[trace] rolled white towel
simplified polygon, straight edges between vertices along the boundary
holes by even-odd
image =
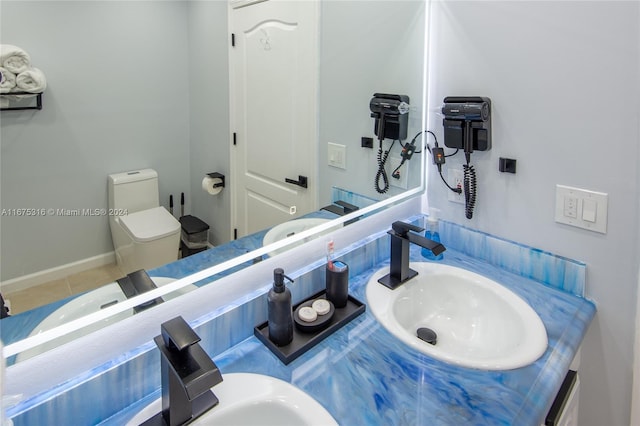
[[[3,67],[0,67],[0,93],[7,93],[13,89],[16,85],[16,75]]]
[[[0,66],[2,66],[14,74],[18,74],[27,70],[31,66],[29,54],[25,51],[17,46],[5,44],[0,44]]]
[[[42,92],[47,88],[46,78],[43,72],[37,68],[29,68],[29,69],[21,73],[16,76],[16,88],[14,88],[14,91],[23,91],[31,93],[37,93]]]

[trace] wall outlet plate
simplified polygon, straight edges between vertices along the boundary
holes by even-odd
[[[464,187],[464,174],[463,170],[459,169],[450,168],[448,171],[448,182],[451,187],[456,188],[461,188],[463,191],[459,194],[456,193],[447,188],[446,189],[448,192],[448,200],[455,203],[465,204]]]

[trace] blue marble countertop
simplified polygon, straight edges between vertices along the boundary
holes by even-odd
[[[495,280],[516,293],[531,305],[545,324],[549,341],[548,349],[535,363],[522,368],[504,371],[483,371],[450,365],[406,347],[377,322],[369,310],[285,367],[256,337],[250,337],[214,358],[222,373],[249,372],[270,375],[292,383],[319,401],[341,425],[361,424],[498,425],[538,425],[542,423],[595,313],[595,305],[585,299],[504,270],[449,248],[442,263],[465,268]],[[159,395],[157,391],[102,423],[108,425],[122,424]],[[365,287],[376,267],[351,278],[349,292],[366,304]],[[412,261],[422,261],[419,248],[412,247]],[[377,266],[388,268],[388,261]]]

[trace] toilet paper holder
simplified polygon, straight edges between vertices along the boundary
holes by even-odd
[[[224,188],[225,186],[225,176],[222,174],[218,172],[214,172],[210,173],[207,173],[208,176],[212,178],[218,178],[222,181],[219,183],[217,183],[212,186],[215,188],[220,187]]]

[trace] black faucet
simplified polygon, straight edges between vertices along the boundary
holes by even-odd
[[[218,368],[198,343],[201,339],[190,327],[183,318],[180,316],[161,324],[161,335],[153,338],[161,353],[162,411],[142,424],[146,426],[155,425],[177,426],[187,424],[219,403],[218,399],[210,389],[223,381],[222,376]]]
[[[447,250],[441,243],[433,241],[413,232],[420,232],[424,230],[423,228],[403,222],[397,221],[392,224],[392,229],[388,232],[391,236],[391,246],[390,273],[379,279],[378,282],[393,290],[405,282],[417,275],[419,273],[409,268],[410,246],[410,242],[432,251],[436,256]]]

